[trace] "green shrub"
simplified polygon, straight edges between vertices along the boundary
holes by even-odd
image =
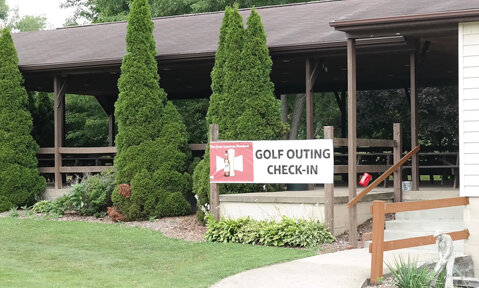
[[[208,229],[204,237],[209,241],[226,243],[228,242],[281,247],[316,247],[323,243],[332,243],[335,239],[320,221],[309,221],[302,219],[293,219],[283,216],[282,221],[259,221],[246,218],[241,218],[236,220],[226,219],[219,221],[214,220],[210,215],[207,222]]]
[[[15,206],[10,200],[10,199],[2,195],[0,195],[0,211],[2,211],[2,212],[10,210],[10,209],[15,207]]]
[[[33,203],[35,199],[44,190],[46,183],[45,179],[38,174],[36,154],[39,147],[31,135],[33,125],[31,116],[28,110],[28,96],[23,86],[23,79],[18,67],[18,57],[9,30],[6,28],[1,31],[0,40],[0,164],[0,212],[6,211],[11,208]]]
[[[111,198],[116,208],[114,212],[121,212],[126,220],[148,219],[152,217],[183,215],[191,211],[190,204],[186,200],[191,194],[191,176],[186,172],[191,154],[188,145],[188,133],[179,113],[173,104],[167,100],[166,93],[159,87],[159,77],[157,72],[156,51],[156,44],[152,34],[153,25],[147,0],[135,0],[132,4],[128,22],[126,41],[127,45],[127,53],[123,59],[120,78],[118,84],[120,94],[115,106],[115,114],[118,124],[118,133],[116,139],[118,153],[115,159],[115,167],[117,171],[116,183],[130,185],[132,194],[124,195],[120,194],[120,189],[115,189]]]
[[[112,205],[111,198],[112,193],[115,187],[115,178],[113,170],[106,170],[100,174],[85,177],[80,184],[78,183],[72,186],[72,192],[57,202],[61,203],[62,210],[75,210],[79,215],[96,216],[100,216],[105,214],[108,207]]]
[[[194,170],[193,177],[193,191],[195,194],[197,202],[197,210],[196,215],[198,220],[203,223],[206,223],[206,219],[205,216],[209,209],[209,194],[210,190],[209,181],[209,167],[208,158],[205,157],[205,159],[202,159],[196,166]]]
[[[88,215],[97,215],[100,213],[105,213],[108,207],[112,205],[111,196],[115,187],[115,173],[111,170],[107,170],[99,174],[95,175],[87,178],[84,183],[85,187],[86,196],[84,200],[85,206],[80,210],[81,214]]]
[[[393,276],[395,283],[398,288],[418,288],[429,287],[431,282],[434,277],[434,271],[430,270],[427,265],[419,266],[417,262],[409,259],[409,257],[406,263],[403,258],[399,256],[399,259],[395,259],[393,264],[385,263]],[[440,275],[437,282],[435,288],[444,287],[445,283],[445,270]]]
[[[81,215],[94,216],[103,216],[106,214],[107,208],[112,205],[111,198],[112,193],[115,187],[115,173],[111,170],[106,170],[100,174],[85,177],[81,182],[73,185],[71,193],[63,196],[54,201],[41,201],[34,204],[32,210],[37,213],[43,213],[57,215],[63,215],[66,210],[72,210]]]
[[[105,214],[108,207],[112,205],[111,198],[112,193],[115,187],[115,173],[111,170],[106,170],[100,174],[85,177],[81,183],[74,184],[72,187],[72,192],[56,201],[57,203],[63,210],[75,210],[79,215],[96,216],[100,216]]]

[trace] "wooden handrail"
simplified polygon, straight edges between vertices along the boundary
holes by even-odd
[[[432,235],[426,235],[428,236],[423,236],[404,239],[392,240],[388,241],[384,241],[383,247],[383,251],[388,251],[408,248],[420,246],[435,244],[437,239]],[[444,233],[450,235],[453,241],[454,241],[467,239],[470,235],[469,229],[465,229],[459,231]],[[372,253],[372,244],[370,247],[370,253]]]
[[[374,181],[360,193],[348,203],[347,207],[350,208],[358,202],[365,196],[373,189],[376,187],[396,170],[400,167],[408,160],[420,150],[420,146],[418,145],[403,157],[396,163],[386,171],[379,177]]]
[[[399,212],[412,211],[432,209],[450,207],[468,205],[469,203],[469,198],[465,197],[453,197],[455,198],[436,199],[432,200],[428,200],[409,202],[403,202],[386,204],[385,213],[395,213]]]
[[[434,244],[437,239],[432,235],[386,241],[384,241],[385,214],[391,213],[441,208],[459,206],[465,205],[469,204],[469,199],[465,197],[455,197],[457,198],[440,199],[410,202],[396,203],[387,203],[384,201],[374,201],[371,207],[371,213],[373,217],[373,229],[372,242],[369,247],[369,251],[371,254],[371,270],[370,279],[373,283],[383,276],[383,264],[384,252],[394,250],[420,246]],[[466,239],[470,236],[469,229],[445,233],[451,236],[453,241]]]

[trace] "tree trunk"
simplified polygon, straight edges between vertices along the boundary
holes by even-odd
[[[335,98],[341,113],[341,121],[340,119],[341,127],[340,132],[341,138],[347,138],[347,121],[346,100],[346,92],[343,91],[341,92],[334,91]]]
[[[298,139],[298,132],[300,123],[305,109],[306,95],[307,94],[296,94],[296,98],[295,101],[293,114],[289,136],[289,140],[294,140]]]

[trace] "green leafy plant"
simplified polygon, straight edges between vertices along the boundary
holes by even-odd
[[[210,214],[207,218],[208,230],[205,235],[205,239],[209,241],[227,243],[227,242],[282,247],[316,247],[323,243],[330,243],[335,240],[334,236],[318,221],[310,221],[302,219],[293,219],[284,216],[280,221],[259,221],[248,218],[241,218],[236,220],[224,219],[216,222]]]
[[[77,183],[72,186],[72,192],[59,198],[55,201],[41,201],[34,204],[32,210],[37,213],[43,213],[56,216],[64,214],[66,210],[72,210],[81,215],[86,215],[91,216],[102,217],[106,215],[107,207],[111,206],[111,196],[115,186],[115,174],[113,170],[109,169],[97,175],[84,177],[81,182]]]
[[[62,197],[61,197],[55,201],[50,201],[46,200],[40,201],[34,204],[32,208],[32,210],[36,213],[42,213],[55,216],[60,216],[64,214],[65,208],[63,208],[64,204],[67,200],[69,196],[64,196]]]
[[[430,282],[434,277],[434,272],[429,269],[427,265],[419,266],[416,260],[411,260],[408,256],[407,262],[401,257],[398,259],[395,258],[393,264],[386,263],[386,265],[391,272],[398,288],[418,288],[429,287]],[[445,279],[445,272],[443,271],[439,277],[435,287],[444,287]]]
[[[9,210],[8,217],[14,218],[18,218],[20,214],[19,213],[16,207],[13,207]]]

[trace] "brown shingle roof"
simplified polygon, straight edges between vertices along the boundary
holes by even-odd
[[[283,49],[299,49],[307,45],[312,45],[316,47],[344,45],[345,34],[330,27],[329,22],[335,20],[348,20],[380,18],[416,14],[432,14],[441,12],[479,9],[479,0],[463,0],[459,1],[443,0],[344,0],[342,1],[326,1],[267,7],[257,9],[261,16],[268,36],[268,45],[272,51]],[[97,64],[120,63],[125,51],[126,22],[120,22],[65,28],[61,29],[13,34],[14,40],[19,55],[20,67],[24,70],[42,70],[48,68],[70,67]],[[222,12],[159,18],[154,19],[155,27],[154,33],[160,58],[193,58],[205,55],[212,56],[216,50],[219,30],[223,16]],[[245,19],[249,13],[249,8],[241,11]]]

